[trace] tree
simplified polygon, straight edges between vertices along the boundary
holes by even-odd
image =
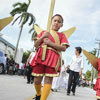
[[[91,71],[88,70],[85,75],[86,80],[90,81],[91,79]]]
[[[31,52],[32,51],[28,51],[24,52],[22,60],[23,63],[26,63],[27,60]]]
[[[28,3],[23,2],[25,3],[19,3],[21,2],[16,3],[13,5],[14,9],[9,13],[13,16],[15,16],[17,14],[19,14],[23,12],[27,12],[28,10],[28,8],[31,2],[31,0],[28,0]]]
[[[29,1],[27,5],[27,3],[19,3],[19,2],[14,4],[13,7],[15,8],[9,13],[13,16],[17,15],[15,14],[20,14],[14,21],[12,25],[20,18],[19,24],[21,24],[20,29],[20,30],[17,42],[15,51],[14,60],[15,60],[18,47],[20,39],[22,33],[23,27],[29,19],[30,18],[31,19],[29,25],[30,27],[30,25],[34,25],[35,21],[35,16],[34,18],[33,14],[27,12],[28,10],[28,8],[31,2],[31,0],[27,0]]]

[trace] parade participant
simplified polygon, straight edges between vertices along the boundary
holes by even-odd
[[[96,90],[96,96],[97,100],[100,100],[100,58],[98,59],[99,58],[90,53],[85,50],[83,50],[84,55],[86,56],[89,61],[98,72],[97,80],[95,85],[94,88],[95,92]]]
[[[75,55],[72,59],[72,61],[70,65],[69,64],[70,68],[69,77],[68,84],[67,95],[70,95],[70,92],[71,90],[74,96],[75,94],[77,81],[79,77],[79,74],[81,76],[82,75],[83,63],[83,57],[81,55],[82,49],[83,48],[79,47],[74,48],[77,49],[75,51]],[[73,84],[72,85],[72,83],[73,83]],[[72,88],[71,89],[71,87],[72,87]]]
[[[60,76],[59,77],[55,77],[53,78],[52,89],[50,89],[54,92],[57,92],[58,89],[63,88],[67,90],[68,84],[68,78],[69,76],[67,72],[66,74],[66,67],[64,65],[64,60],[62,60],[62,65],[60,73]]]
[[[28,58],[26,63],[27,69],[27,84],[30,84],[30,81],[32,85],[33,81],[34,77],[31,75],[32,71],[32,69],[30,65],[32,60],[35,55],[34,51],[33,53],[32,51]]]
[[[94,87],[94,88],[96,91],[96,96],[97,100],[100,100],[100,59],[99,57],[98,64],[98,70],[97,68],[98,72],[98,75],[96,83]]]
[[[67,40],[67,39],[64,34],[58,32],[58,31],[63,25],[63,19],[61,15],[57,14],[52,17],[51,25],[51,29],[50,33],[46,32],[47,31],[42,31],[37,37],[35,42],[35,46],[37,50],[36,54],[34,58],[31,63],[31,66],[33,66],[33,70],[32,75],[35,76],[34,81],[34,85],[36,92],[36,99],[34,100],[46,100],[50,92],[52,84],[53,77],[58,76],[58,73],[56,73],[60,70],[61,62],[61,53],[59,52],[63,51],[67,50],[66,49],[69,45],[68,41]],[[46,57],[44,61],[40,58],[42,58],[43,49],[43,45],[46,44],[47,46]],[[44,76],[45,76],[43,89],[41,94],[41,84],[43,77]]]

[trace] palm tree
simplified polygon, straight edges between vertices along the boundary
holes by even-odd
[[[23,2],[25,3],[19,3],[21,2],[16,3],[13,5],[14,9],[9,13],[13,16],[15,16],[17,14],[19,14],[23,12],[27,12],[28,10],[28,8],[31,2],[31,0],[28,0],[28,3]]]
[[[34,18],[33,14],[27,12],[29,6],[31,2],[32,1],[28,0],[29,1],[28,4],[24,3],[17,3],[13,5],[14,9],[12,10],[10,14],[13,16],[17,15],[15,14],[20,14],[14,21],[12,24],[12,25],[19,19],[20,19],[19,24],[21,24],[20,29],[20,31],[17,42],[14,56],[14,60],[15,60],[17,52],[20,39],[22,33],[23,27],[29,19],[30,18],[31,19],[29,25],[30,27],[30,25],[34,25],[35,21],[35,16]]]

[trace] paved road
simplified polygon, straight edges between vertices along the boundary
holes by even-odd
[[[35,93],[34,89],[33,84],[26,84],[26,79],[25,79],[21,76],[14,76],[4,75],[0,75],[0,100],[27,100],[25,99],[33,95],[34,93],[35,95]],[[96,100],[95,97],[95,91],[92,90],[88,88],[81,88],[83,87],[79,88],[79,86],[77,89],[76,96],[71,96],[73,95],[68,96],[66,95],[66,91],[64,90],[60,90],[57,92],[52,92],[49,97],[48,100],[75,100],[73,99],[78,100]]]

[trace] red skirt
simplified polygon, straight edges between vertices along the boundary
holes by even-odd
[[[53,51],[54,50],[47,49],[46,56],[45,60],[44,61],[40,60],[42,59],[42,56],[43,48],[39,48],[37,52],[36,53],[36,54],[31,63],[32,68],[33,67],[37,65],[38,64],[44,65],[47,66],[54,68],[56,67],[59,57],[59,54]],[[60,69],[60,68],[59,67],[59,69]]]

